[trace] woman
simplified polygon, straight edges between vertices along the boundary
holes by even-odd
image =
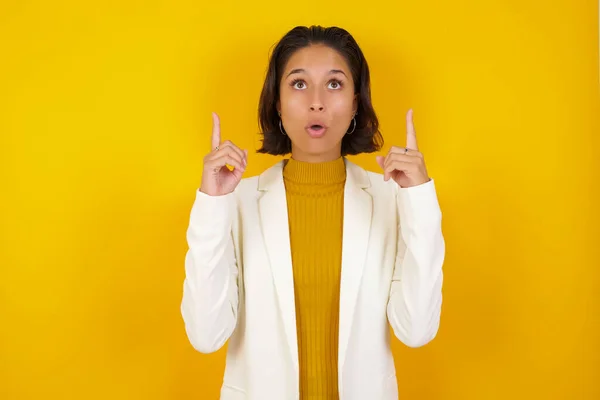
[[[218,351],[228,340],[227,361],[220,399],[284,400],[289,399],[323,399],[368,400],[397,399],[398,393],[388,325],[406,346],[423,346],[434,338],[438,329],[441,309],[442,267],[445,251],[440,212],[433,181],[427,174],[423,156],[419,153],[410,110],[407,116],[406,147],[393,147],[385,157],[376,157],[383,173],[368,172],[345,158],[346,154],[373,153],[381,148],[382,139],[370,96],[369,68],[359,47],[350,34],[341,28],[296,27],[284,36],[273,51],[260,100],[259,120],[264,138],[261,153],[290,156],[257,176],[241,179],[247,164],[247,153],[228,140],[222,141],[218,117],[213,113],[212,151],[204,158],[202,182],[191,211],[185,267],[186,275],[181,309],[189,341],[202,353]]]

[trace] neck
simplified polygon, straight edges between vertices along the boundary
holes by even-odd
[[[283,170],[283,177],[286,183],[287,188],[293,190],[298,186],[311,185],[323,186],[323,190],[329,190],[331,185],[339,184],[344,182],[346,178],[346,169],[344,157],[340,157],[334,160],[323,162],[305,162],[297,160],[293,158],[287,160]]]

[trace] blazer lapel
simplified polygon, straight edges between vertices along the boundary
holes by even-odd
[[[346,159],[346,165],[347,175],[344,196],[343,240],[341,281],[340,294],[339,346],[338,361],[340,382],[346,356],[346,352],[352,325],[355,306],[359,290],[368,247],[370,233],[372,213],[372,198],[366,190],[370,185],[367,173],[364,169]]]
[[[278,299],[285,332],[292,359],[297,372],[299,371],[298,359],[294,286],[290,242],[287,203],[285,188],[282,172],[285,161],[281,161],[261,174],[259,178],[258,189],[262,193],[258,201],[259,216],[263,235]]]

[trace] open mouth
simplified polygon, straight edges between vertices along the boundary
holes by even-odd
[[[306,130],[309,135],[314,138],[318,138],[323,136],[326,130],[326,127],[322,125],[318,124],[312,124],[307,127]]]

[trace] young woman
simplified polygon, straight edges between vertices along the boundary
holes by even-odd
[[[226,366],[220,399],[282,400],[299,399],[397,400],[398,394],[394,363],[390,345],[390,328],[406,346],[419,347],[431,341],[438,331],[442,298],[442,267],[446,248],[441,229],[441,215],[433,180],[428,176],[423,155],[419,152],[411,111],[407,113],[406,146],[393,146],[385,157],[376,157],[383,173],[368,172],[347,159],[345,155],[377,152],[383,143],[371,102],[369,67],[353,36],[341,28],[295,27],[284,36],[273,51],[260,100],[259,118],[264,140],[259,152],[275,155],[292,154],[257,176],[242,178],[247,162],[247,151],[222,138],[217,114],[213,114],[212,150],[204,159],[202,181],[191,210],[181,310],[189,340],[198,351],[205,353],[217,351],[228,341]]]

